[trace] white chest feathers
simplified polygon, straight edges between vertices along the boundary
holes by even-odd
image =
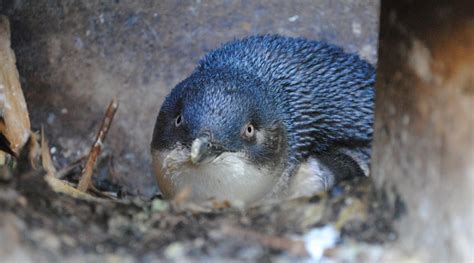
[[[187,188],[191,189],[190,200],[197,201],[201,201],[214,198],[218,200],[226,200],[248,204],[261,200],[272,190],[278,179],[279,175],[274,174],[268,169],[257,166],[253,164],[241,153],[233,153],[227,152],[220,155],[214,160],[196,165],[189,161],[189,150],[180,147],[168,152],[153,152],[153,164],[156,176],[161,190],[165,197],[170,198]]]

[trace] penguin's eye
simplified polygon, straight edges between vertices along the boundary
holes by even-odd
[[[254,137],[255,133],[255,128],[251,123],[247,123],[249,124],[245,125],[242,133],[242,137],[245,139],[252,139]]]
[[[183,119],[181,114],[179,114],[175,119],[175,126],[177,127],[181,126]]]

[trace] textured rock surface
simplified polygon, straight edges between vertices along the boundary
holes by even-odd
[[[350,52],[357,52],[372,62],[376,62],[376,48],[378,25],[378,0],[348,1],[319,0],[315,1],[100,1],[62,1],[48,0],[26,1],[12,0],[0,2],[0,12],[9,16],[12,25],[13,47],[17,55],[19,69],[34,128],[44,124],[52,144],[57,150],[53,157],[60,166],[86,152],[94,137],[106,106],[113,96],[117,96],[121,102],[120,108],[107,140],[110,150],[115,156],[117,171],[129,189],[137,189],[146,194],[152,194],[155,188],[154,180],[150,173],[149,146],[154,122],[163,98],[172,87],[189,74],[200,57],[223,42],[253,34],[277,33],[290,36],[299,36],[315,39],[323,39],[340,45]]]
[[[435,4],[431,1],[387,1],[382,3],[380,42],[380,54],[377,87],[375,132],[372,173],[379,186],[383,186],[396,208],[404,204],[404,214],[398,225],[401,246],[408,253],[416,253],[427,257],[422,261],[438,261],[471,262],[474,258],[472,247],[474,243],[474,211],[472,203],[474,199],[474,26],[474,7],[471,1],[439,1]]]

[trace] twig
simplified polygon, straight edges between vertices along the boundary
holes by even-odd
[[[118,107],[118,103],[114,98],[109,105],[102,123],[101,127],[94,143],[90,151],[86,165],[82,172],[82,175],[78,187],[79,191],[85,192],[89,187],[93,173],[93,169],[96,163],[98,155],[100,154],[102,148],[102,144],[106,136]]]
[[[101,191],[98,189],[93,185],[92,184],[89,188],[90,192],[96,195],[101,198],[104,198],[111,199],[117,202],[118,198],[112,195],[111,192],[105,192]]]
[[[92,201],[101,202],[103,201],[99,198],[97,198],[77,189],[70,183],[56,178],[58,172],[57,171],[53,164],[49,148],[48,143],[44,134],[44,129],[42,125],[41,130],[41,155],[42,165],[43,169],[47,172],[47,176],[45,176],[45,180],[55,192],[66,194],[75,198]]]
[[[224,226],[222,230],[224,234],[231,235],[229,236],[239,237],[245,240],[254,241],[259,243],[264,246],[274,249],[286,251],[295,255],[300,256],[308,256],[308,253],[306,249],[303,241],[294,240],[287,238],[269,235],[251,231],[240,228],[228,226]]]
[[[29,160],[30,164],[33,169],[37,169],[39,165],[40,150],[40,146],[38,143],[38,135],[34,132],[30,131],[30,135],[28,140],[24,147],[23,146],[23,151],[27,151],[27,159]]]
[[[45,137],[44,131],[44,127],[42,125],[41,128],[41,155],[42,165],[45,170],[46,171],[48,176],[54,176],[57,172],[56,168],[54,166],[50,153],[50,151],[48,143]]]
[[[67,175],[77,167],[81,165],[84,160],[85,160],[87,156],[85,155],[83,156],[82,156],[78,159],[70,163],[65,167],[60,170],[56,173],[56,178],[61,179],[65,177]]]
[[[87,193],[80,191],[72,186],[68,182],[58,179],[53,176],[46,176],[44,177],[46,181],[54,191],[58,193],[62,193],[73,197],[76,198],[89,201],[100,202],[106,202],[107,200],[99,198],[92,196]]]

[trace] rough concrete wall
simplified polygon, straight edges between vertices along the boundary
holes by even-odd
[[[384,188],[395,207],[397,193],[405,208],[405,214],[398,223],[399,235],[399,245],[409,253],[418,253],[437,262],[472,262],[474,258],[474,208],[473,204],[474,196],[474,6],[471,1],[395,1],[382,1],[378,76],[377,83],[375,133],[372,172],[379,186]]]
[[[171,88],[190,73],[201,56],[223,42],[253,34],[277,33],[290,36],[300,36],[312,39],[323,39],[340,45],[350,52],[357,52],[372,63],[376,62],[376,48],[378,25],[378,0],[346,1],[321,0],[289,1],[284,0],[272,1],[114,1],[110,0],[94,1],[37,0],[33,1],[9,0],[0,2],[0,12],[9,16],[12,25],[13,43],[27,101],[31,112],[32,124],[37,129],[42,123],[53,145],[59,150],[52,156],[60,166],[86,152],[92,141],[106,107],[113,96],[117,96],[121,104],[107,141],[110,150],[116,157],[118,171],[128,186],[149,194],[153,192],[155,185],[149,166],[149,144],[155,119],[163,98]]]

